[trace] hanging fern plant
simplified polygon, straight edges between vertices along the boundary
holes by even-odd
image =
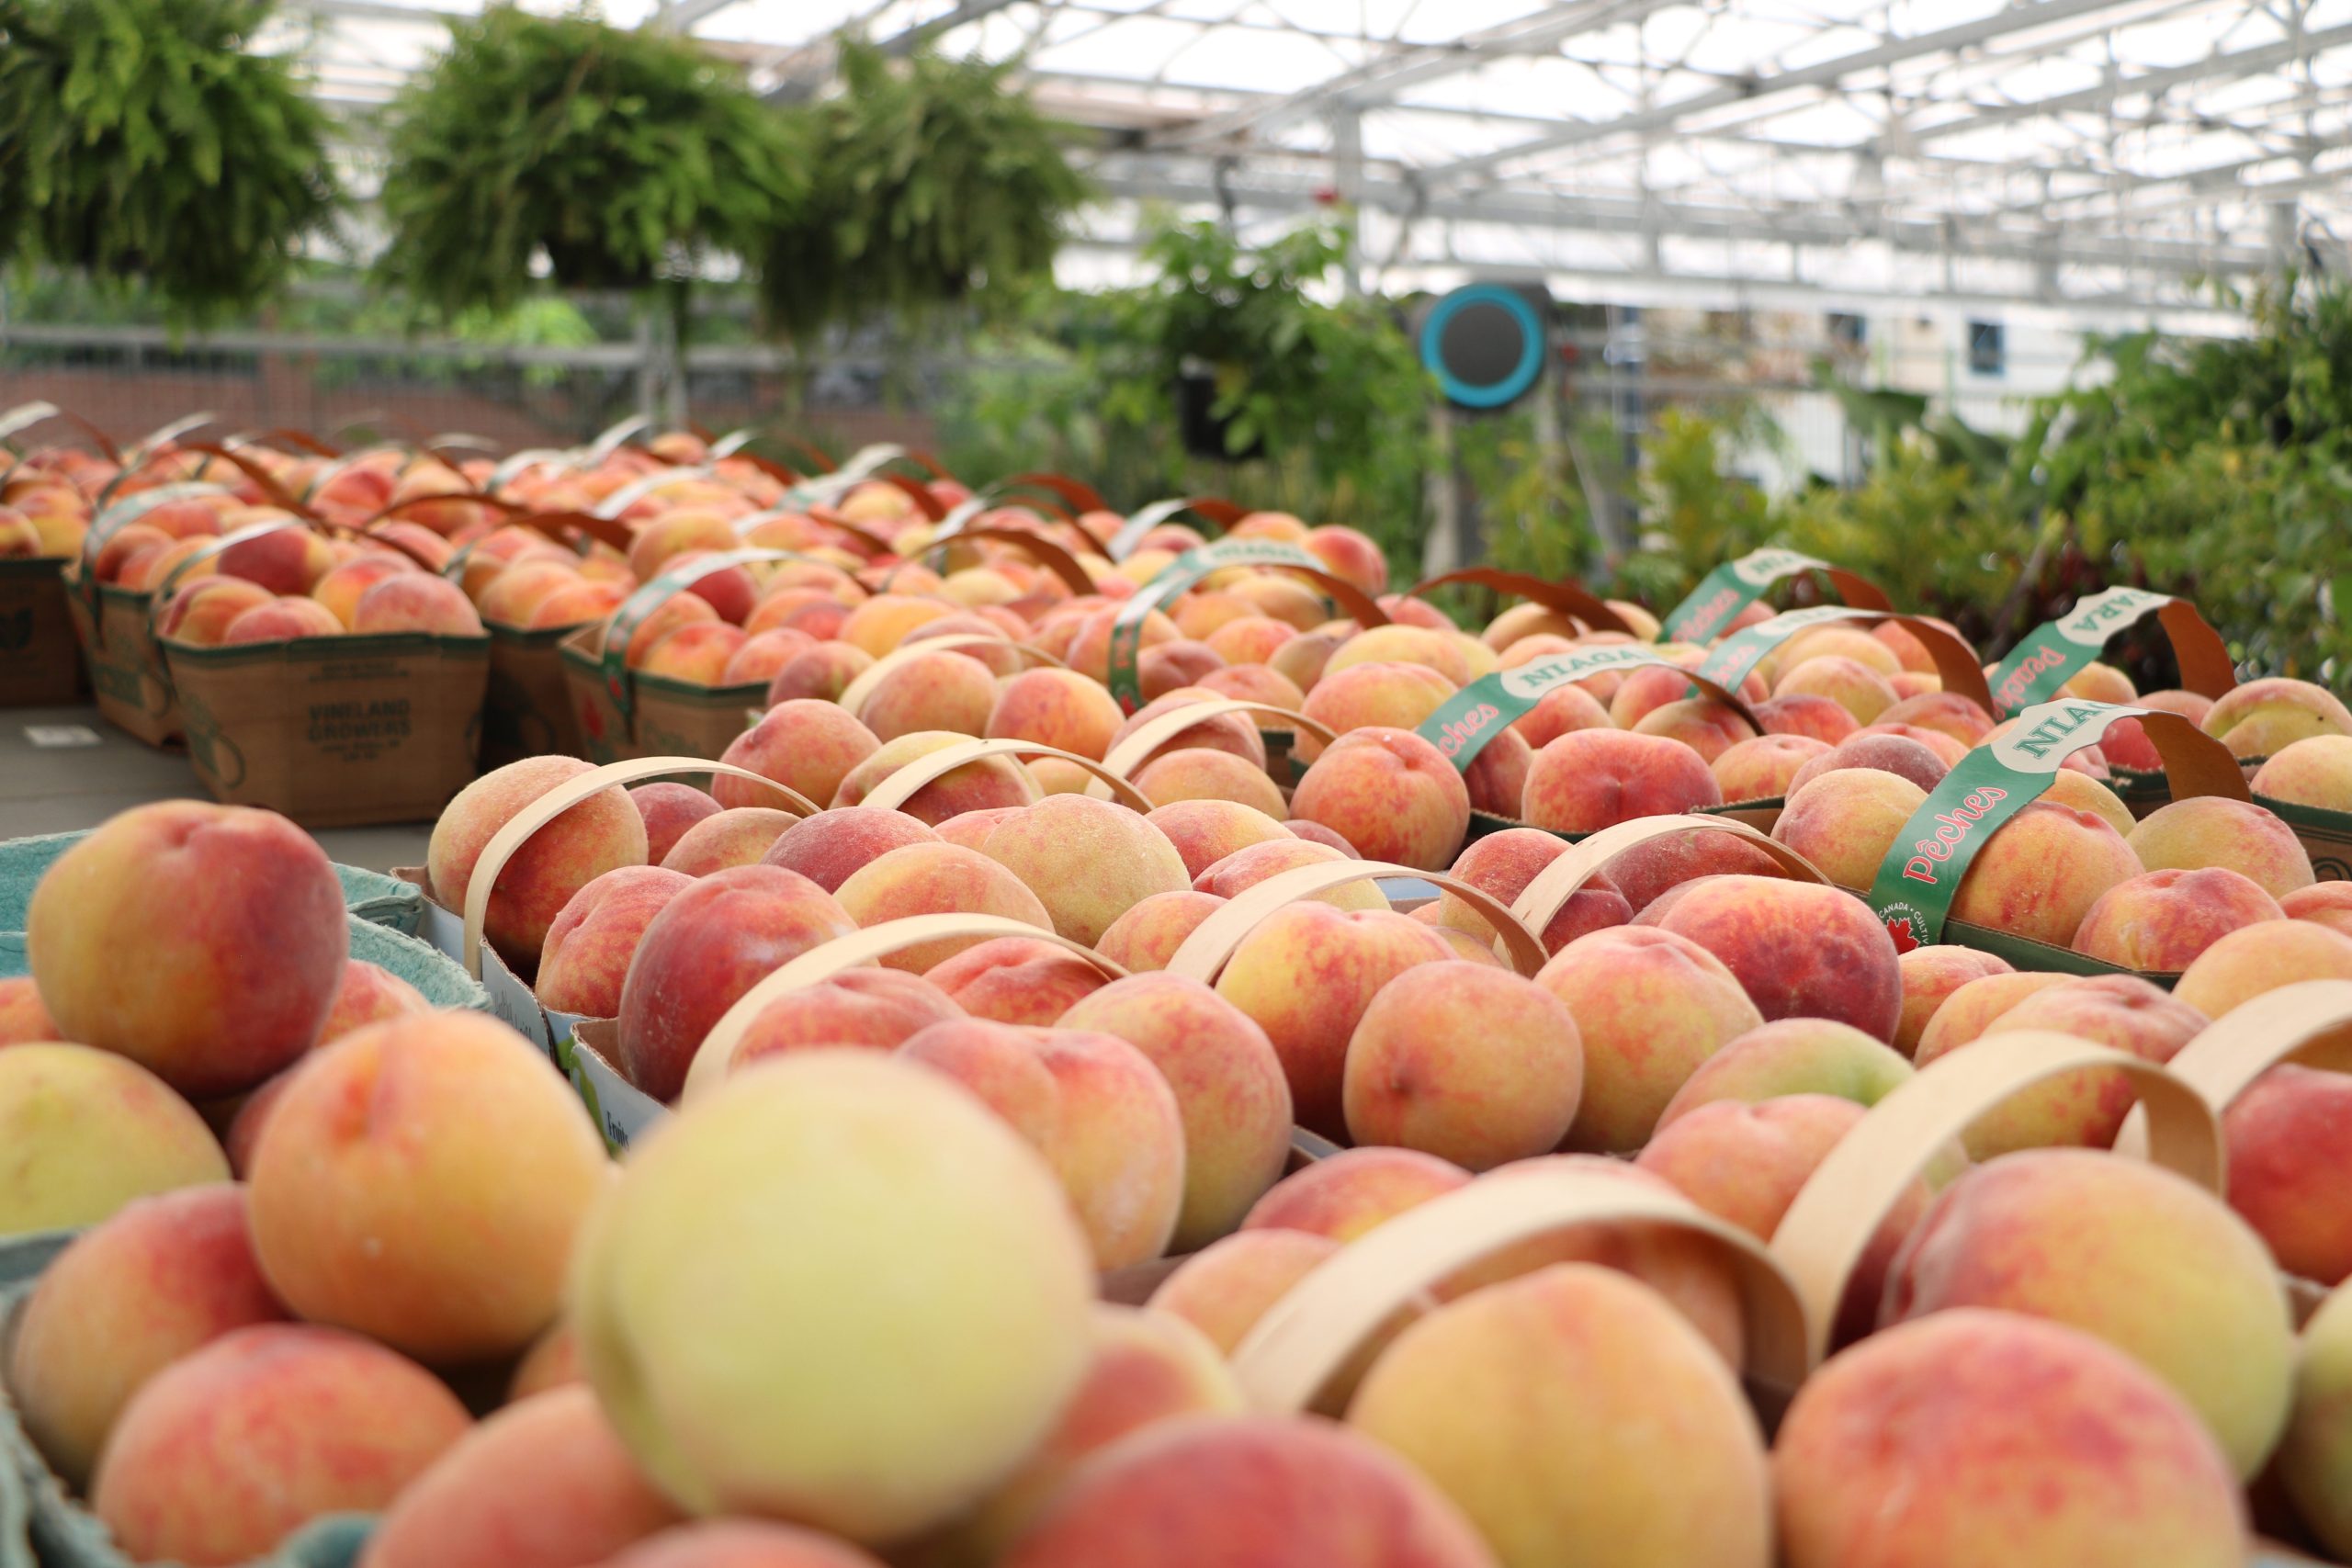
[[[270,0],[0,0],[0,258],[78,270],[98,280],[142,282],[180,315],[207,318],[261,301],[288,275],[302,239],[326,222],[339,200],[327,154],[328,116],[303,93],[288,58],[247,53],[246,47],[271,14]]]
[[[814,189],[799,221],[781,226],[764,254],[763,295],[773,320],[797,337],[831,321],[854,321],[884,311],[912,316],[935,306],[989,294],[1048,273],[1069,215],[1089,195],[1085,181],[1069,165],[1057,128],[1005,82],[1012,64],[946,59],[926,50],[896,62],[870,44],[845,39],[841,46],[842,93],[802,109]]]
[[[379,271],[448,318],[477,306],[503,312],[532,289],[534,259],[543,252],[557,282],[567,287],[636,290],[684,273],[696,254],[752,255],[796,207],[802,189],[789,124],[697,45],[669,34],[616,29],[582,14],[546,18],[503,6],[453,25],[452,48],[392,105],[385,136],[389,165],[380,199],[390,237]]]

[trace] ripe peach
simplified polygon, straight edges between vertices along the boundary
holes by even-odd
[[[1788,734],[1808,737],[1834,746],[1853,734],[1860,724],[1842,704],[1827,696],[1803,693],[1790,693],[1750,706],[1766,734]]]
[[[408,982],[376,964],[359,960],[348,960],[330,1010],[315,1040],[322,1045],[366,1024],[431,1010],[428,1001]]]
[[[1657,1120],[1658,1135],[1700,1108],[1724,1100],[1756,1103],[1789,1095],[1828,1095],[1870,1107],[1912,1077],[1912,1068],[1898,1053],[1862,1032],[1825,1018],[1793,1017],[1765,1024],[1730,1041],[1694,1071]]]
[[[1343,1105],[1348,1131],[1357,1144],[1389,1145],[1435,1154],[1474,1172],[1550,1151],[1560,1143],[1574,1120],[1583,1081],[1582,1050],[1574,1018],[1555,996],[1538,985],[1498,969],[1458,961],[1422,964],[1401,974],[1375,994],[1351,1038],[1344,1063]]]
[[[2296,1345],[2275,1264],[2257,1235],[2219,1200],[2159,1166],[2078,1149],[2041,1149],[2018,1153],[1970,1170],[1943,1191],[1906,1240],[1891,1270],[1881,1317],[1888,1326],[1955,1308],[1987,1307],[2047,1318],[2091,1334],[2132,1356],[2172,1386],[2204,1420],[2241,1479],[2255,1474],[2286,1427]]]
[[[470,1421],[454,1395],[423,1369],[356,1336],[307,1325],[266,1324],[236,1329],[159,1371],[123,1412],[97,1471],[90,1506],[124,1554],[138,1562],[167,1561],[193,1565],[242,1563],[267,1553],[298,1527],[325,1514],[382,1509],[467,1432]]]
[[[993,694],[980,731],[988,737],[1024,739],[1099,760],[1106,753],[1112,735],[1120,728],[1123,717],[1116,703],[1102,686],[1069,670],[1041,668],[1016,674]]]
[[[773,677],[763,701],[771,707],[795,699],[814,699],[833,703],[857,675],[875,662],[873,657],[844,642],[820,641],[790,659]]]
[[[727,686],[754,684],[764,687],[787,665],[804,652],[817,646],[815,640],[797,631],[779,628],[747,636],[722,670],[718,683]]]
[[[1201,724],[1186,728],[1154,749],[1145,762],[1178,750],[1206,747],[1227,751],[1262,769],[1268,764],[1266,748],[1251,716],[1228,712],[1204,720]],[[1123,722],[1112,738],[1109,750],[1116,750],[1129,736],[1164,714],[1199,703],[1224,701],[1218,694],[1198,687],[1179,689],[1149,702]]]
[[[852,874],[888,852],[912,844],[940,842],[937,833],[905,813],[865,807],[841,807],[817,813],[788,827],[768,850],[763,863],[804,874],[828,893],[834,893]]]
[[[741,630],[720,620],[682,626],[654,643],[637,668],[640,675],[663,678],[698,686],[718,686],[727,666],[746,640]]]
[[[499,872],[488,902],[483,936],[509,964],[526,971],[557,916],[579,889],[608,870],[647,863],[646,824],[624,790],[614,785],[565,810],[519,846]],[[473,869],[489,840],[522,808],[560,784],[591,770],[589,764],[574,757],[539,756],[507,764],[469,784],[445,807],[433,830],[427,851],[428,886],[435,901],[451,911],[463,911]]]
[[[738,564],[709,570],[684,587],[684,592],[704,600],[717,611],[721,621],[741,628],[756,604],[760,587],[745,566]],[[697,565],[716,552],[708,549],[680,550],[662,566],[664,573]]]
[[[1842,657],[1889,678],[1905,668],[1894,647],[1860,627],[1830,624],[1801,631],[1782,643],[1768,659],[1764,667],[1769,675],[1793,669],[1809,659],[1823,657]]]
[[[1193,880],[1193,891],[1229,899],[1272,876],[1303,865],[1361,857],[1344,853],[1327,843],[1308,840],[1293,829],[1289,841],[1277,840],[1243,847],[1213,863]],[[1340,885],[1315,897],[1316,900],[1344,910],[1386,910],[1387,899],[1372,879]]]
[[[2292,1422],[2278,1452],[2277,1472],[2301,1519],[2327,1551],[2340,1558],[2352,1549],[2352,1292],[2338,1288],[2317,1311],[2305,1329]]]
[[[1224,696],[1259,703],[1295,712],[1303,711],[1306,695],[1288,679],[1262,664],[1237,664],[1213,671],[1202,680],[1200,688]]]
[[[1285,818],[1283,825],[1295,839],[1330,849],[1340,854],[1342,858],[1361,860],[1364,857],[1341,834],[1323,824],[1295,818]]]
[[[1267,665],[1310,696],[1318,683],[1329,658],[1340,644],[1338,637],[1303,627],[1292,627],[1300,634],[1280,644],[1266,660]]]
[[[883,853],[849,875],[836,890],[840,909],[860,927],[920,914],[978,913],[1006,917],[1051,931],[1054,922],[1046,906],[1011,870],[983,853],[954,844],[917,842]],[[983,939],[955,938],[925,942],[880,959],[887,966],[922,975]]]
[[[1205,639],[1226,625],[1236,620],[1259,618],[1247,602],[1222,592],[1202,589],[1187,592],[1177,602],[1170,617],[1184,638]]]
[[[247,611],[277,602],[265,589],[239,579],[209,577],[184,585],[175,594],[159,623],[162,637],[196,646],[220,645],[229,626]]]
[[[219,573],[257,583],[278,596],[305,595],[335,563],[325,536],[300,526],[282,528],[228,545],[213,558]],[[132,530],[125,527],[107,541],[108,550],[120,547]],[[98,566],[101,581],[107,579],[104,551]]]
[[[1779,677],[1773,688],[1773,696],[1822,695],[1838,703],[1860,726],[1871,723],[1900,700],[1885,676],[1849,658],[1832,655],[1808,659],[1791,665]]]
[[[978,736],[985,728],[996,697],[995,680],[985,664],[958,651],[925,652],[885,673],[859,707],[857,718],[878,740],[887,741],[906,734],[932,731],[951,731],[967,736]]]
[[[750,1063],[779,1054],[813,1048],[853,1047],[892,1050],[931,1025],[963,1019],[966,1013],[936,986],[921,976],[882,968],[860,968],[781,997],[763,1009],[741,1033],[733,1051],[722,1062],[699,1052],[684,1092],[691,1096],[700,1092],[705,1080],[722,1078]]]
[[[1142,649],[1138,663],[1138,684],[1147,700],[1170,691],[1197,685],[1201,679],[1225,667],[1225,660],[1204,643],[1179,639]]]
[[[2110,888],[2145,870],[2131,845],[2098,816],[2045,800],[2035,800],[2004,823],[1986,840],[1962,879],[1948,912],[1952,919],[2061,946],[2067,945],[2093,904]]]
[[[1187,634],[1201,636],[1208,648],[1219,655],[1229,665],[1265,665],[1282,646],[1302,634],[1295,627],[1261,615],[1243,614],[1224,621],[1205,632]]]
[[[1669,702],[1652,709],[1631,728],[1636,733],[1664,737],[1690,747],[1712,767],[1713,761],[1735,744],[1756,738],[1757,731],[1737,711],[1720,702],[1704,698],[1690,698]]]
[[[527,623],[533,629],[580,626],[605,619],[617,609],[628,594],[625,587],[619,583],[590,581],[560,588],[538,602]]]
[[[535,987],[540,1003],[550,1011],[606,1019],[617,1014],[623,981],[646,928],[676,895],[693,885],[690,874],[657,866],[631,866],[605,873],[579,890],[550,926],[540,954]]]
[[[2328,880],[2289,893],[2279,899],[2281,910],[2291,919],[2322,925],[2347,935],[2352,935],[2352,883]]]
[[[1770,836],[1810,860],[1840,886],[1865,891],[1872,886],[1888,853],[1927,797],[1922,788],[1905,777],[1867,765],[1827,771],[1792,788]]]
[[[663,781],[631,787],[628,793],[647,828],[649,862],[658,865],[688,829],[722,809],[718,802],[706,792],[680,783]]]
[[[1882,922],[1860,899],[1841,890],[1776,878],[1721,875],[1685,885],[1636,916],[1636,924],[1657,926],[1697,942],[1716,956],[1741,983],[1766,1021],[1794,1017],[1826,1018],[1851,1024],[1879,1041],[1891,1040],[1901,1011],[1900,978],[1894,944]]]
[[[1802,765],[1789,783],[1792,795],[1827,772],[1866,769],[1884,772],[1904,779],[1924,793],[1939,785],[1949,770],[1947,762],[1928,747],[1912,739],[1864,730]]]
[[[2039,798],[2095,815],[2128,839],[2137,821],[2125,803],[2102,783],[2081,773],[2063,767],[2050,776],[2050,783]]]
[[[1189,798],[1160,806],[1147,818],[1175,847],[1191,879],[1227,855],[1252,844],[1289,840],[1292,836],[1277,817],[1252,807],[1224,799]]]
[[[142,552],[168,547],[173,538],[158,528],[134,522],[118,530],[100,546],[92,570],[99,582],[119,582],[129,563]],[[221,552],[223,557],[261,540],[244,541]],[[275,574],[271,582],[262,584],[275,593],[279,592],[274,582],[290,579]],[[303,582],[291,592],[307,592],[308,583]],[[254,581],[247,573],[240,572],[233,574]],[[244,558],[252,558],[249,549]]]
[[[2329,734],[2295,741],[2278,750],[2255,773],[2250,784],[2256,795],[2278,801],[2338,812],[2352,811],[2352,736]]]
[[[1306,1232],[1343,1244],[1357,1239],[1403,1212],[1469,1184],[1470,1173],[1441,1156],[1400,1147],[1366,1145],[1317,1161],[1284,1178],[1250,1207],[1243,1221],[1244,1232],[1268,1229]]]
[[[1033,805],[1042,797],[1031,777],[1018,764],[1003,757],[990,757],[958,766],[917,790],[900,809],[933,828],[964,812]],[[918,758],[967,741],[969,738],[947,732],[919,732],[892,739],[852,768],[842,778],[830,803],[836,807],[860,805],[870,791],[897,770]]]
[[[1903,993],[1903,1010],[1891,1043],[1905,1057],[1917,1055],[1924,1033],[1950,998],[1970,982],[1985,976],[2013,973],[2011,965],[1996,956],[1957,945],[1939,944],[1917,947],[1898,955]]]
[[[750,1519],[722,1518],[677,1527],[645,1540],[605,1562],[600,1568],[881,1568],[876,1558],[832,1537],[790,1526]]]
[[[2266,807],[2221,796],[2201,796],[2175,801],[2144,818],[2129,836],[2130,846],[2148,870],[2223,868],[2249,876],[2275,899],[2315,881],[2312,863],[2290,827]]]
[[[2136,702],[2137,688],[2122,671],[2097,660],[2085,665],[2059,688],[2058,695],[2111,704],[2127,705]]]
[[[787,811],[754,806],[728,808],[691,827],[662,859],[662,867],[699,878],[728,868],[760,863],[779,837],[800,819]]]
[[[1153,894],[1183,890],[1188,881],[1182,858],[1164,834],[1147,818],[1118,806],[1077,795],[1054,795],[1005,818],[992,829],[981,846],[985,855],[1013,872],[1043,905],[1059,934],[1091,946],[1125,909]]]
[[[2264,1073],[2227,1109],[2223,1119],[2229,1159],[2227,1190],[2231,1205],[2257,1232],[2286,1272],[2332,1287],[2352,1276],[2352,1202],[2347,1202],[2339,1177],[2352,1156],[2352,1075],[2284,1064]]]
[[[834,797],[850,773],[878,753],[882,743],[863,723],[830,701],[796,698],[772,705],[754,725],[730,742],[719,760],[758,773],[820,804]],[[723,807],[777,806],[777,796],[752,782],[721,773],[712,775],[711,795]]]
[[[1362,532],[1343,525],[1328,525],[1309,529],[1299,542],[1303,547],[1321,559],[1331,570],[1366,593],[1377,595],[1385,592],[1388,580],[1387,563],[1378,545]]]
[[[2018,1568],[2223,1568],[2245,1560],[2245,1522],[2234,1479],[2211,1437],[2172,1391],[2127,1357],[2078,1331],[2007,1313],[1953,1310],[1877,1335],[1835,1359],[1800,1390],[1781,1427],[1771,1468],[1783,1558],[1789,1568],[1851,1568],[1926,1553],[1926,1561],[1998,1562]]]
[[[624,662],[629,670],[641,670],[657,647],[673,633],[693,625],[720,626],[718,614],[707,603],[693,593],[679,592],[663,601],[636,626],[625,649]]]
[[[220,646],[233,646],[340,634],[345,629],[330,610],[308,598],[288,596],[243,611],[220,632]]]
[[[1372,663],[1417,665],[1435,671],[1455,689],[1472,679],[1471,663],[1457,641],[1448,633],[1408,625],[1393,624],[1366,629],[1348,638],[1324,665],[1323,680],[1328,682],[1347,669]]]
[[[1533,829],[1510,829],[1476,839],[1453,863],[1451,874],[1510,907],[1543,868],[1567,849],[1557,836]],[[1570,942],[1592,931],[1626,924],[1634,915],[1631,905],[1608,874],[1598,872],[1566,901],[1540,934],[1547,953],[1556,953]],[[1490,922],[1450,892],[1440,895],[1436,923],[1491,944],[1498,937]]]
[[[503,568],[475,597],[476,609],[484,622],[521,627],[531,625],[538,607],[557,592],[586,582],[573,565],[562,560],[534,557]],[[370,583],[404,568],[411,570],[404,557],[390,559],[378,556],[338,566],[322,578],[312,594],[337,608],[348,624],[350,617],[335,601],[331,590],[357,568],[377,569],[362,583]],[[349,596],[355,604],[359,588],[355,587]]]
[[[2352,979],[2352,941],[2337,931],[2311,920],[2292,920],[2285,924],[2265,922],[2229,932],[2212,942],[2187,967],[2173,990],[2174,998],[2211,1019],[2219,1019],[2249,999],[2281,986],[2319,978]]]
[[[1452,862],[1468,828],[1470,802],[1462,776],[1435,747],[1409,730],[1374,728],[1345,734],[1312,763],[1298,787],[1291,807],[1299,817],[1331,827],[1368,857],[1426,869],[1441,869]]]
[[[1997,972],[1963,982],[1933,1014],[1913,1055],[1920,1066],[1982,1036],[1997,1019],[2027,997],[2075,977],[2052,972]]]
[[[1526,740],[1514,730],[1508,728],[1496,732],[1462,774],[1474,810],[1516,821],[1521,815],[1526,778],[1532,765],[1533,752]]]
[[[481,635],[483,627],[478,613],[458,586],[435,575],[419,571],[396,573],[366,589],[359,596],[349,626],[357,635],[404,632],[458,637]]]
[[[1206,893],[1189,890],[1154,895],[1131,907],[1103,932],[1095,950],[1132,974],[1163,970],[1188,936],[1227,899]]]
[[[1230,802],[1272,818],[1288,810],[1282,793],[1264,770],[1229,753],[1208,748],[1164,751],[1136,772],[1132,780],[1155,807],[1193,801]]]
[[[1633,846],[1609,859],[1606,872],[1637,913],[1681,885],[1707,876],[1734,874],[1775,877],[1786,874],[1780,863],[1757,845],[1726,833],[1693,831],[1661,836]]]
[[[963,812],[939,824],[934,831],[940,841],[976,851],[981,850],[988,837],[999,824],[1016,815],[1026,807],[1012,806]],[[1040,799],[1044,797],[1043,784],[1039,783]]]
[[[1566,685],[1546,692],[1532,708],[1510,725],[1537,751],[1562,735],[1583,729],[1606,729],[1614,728],[1605,705],[1577,685]]]
[[[58,1027],[42,1004],[35,981],[28,976],[0,978],[0,1046],[58,1040]]]
[[[1612,730],[1592,729],[1568,732],[1546,745],[1534,757],[1525,785],[1522,812],[1530,825],[1563,833],[1584,834],[1642,816],[1676,814],[1722,803],[1722,793],[1705,761],[1689,747],[1666,738]]]
[[[2091,907],[2073,941],[2075,951],[2134,971],[2177,972],[2184,969],[2221,936],[2256,923],[2286,919],[2275,900],[2247,877],[2219,866],[2196,870],[2159,869],[2118,884]]]
[[[191,1097],[228,1094],[250,1088],[307,1051],[327,1017],[345,969],[347,930],[341,884],[317,843],[282,817],[257,809],[175,800],[134,807],[110,818],[55,860],[35,887],[26,913],[30,966],[43,1005],[63,1037],[123,1055]]]
[[[1768,734],[1739,741],[1721,752],[1710,764],[1724,799],[1727,802],[1775,798],[1789,795],[1792,777],[1811,760],[1830,750],[1828,744],[1804,736]]]
[[[980,942],[930,969],[922,977],[971,1017],[1005,1024],[1044,1027],[1055,1024],[1070,1008],[1107,983],[1101,970],[1057,945],[1031,939],[1002,937]]]
[[[2300,740],[2324,735],[2352,735],[2352,711],[2325,688],[2307,682],[2284,678],[2267,678],[2240,685],[2216,701],[2202,719],[2202,728],[2240,758],[2267,757]]]
[[[1981,742],[1993,728],[1993,718],[1973,700],[1959,694],[1939,691],[1904,699],[1878,715],[1878,723],[1905,725],[1943,733],[1965,748],[1972,748]],[[1879,629],[1883,632],[1894,624],[1886,622]]]
[[[1231,1354],[1267,1310],[1311,1270],[1340,1251],[1342,1244],[1325,1235],[1295,1229],[1275,1227],[1241,1230],[1217,1239],[1184,1258],[1155,1290],[1148,1304],[1151,1310],[1182,1319],[1202,1333],[1221,1353]]]
[[[1458,683],[1421,664],[1376,662],[1328,670],[1308,693],[1303,713],[1339,733],[1373,727],[1411,729],[1422,723],[1456,691]],[[1303,759],[1311,761],[1319,755],[1318,744],[1302,737],[1296,750]]]
[[[677,507],[664,515],[650,520],[639,527],[628,550],[630,571],[641,581],[650,581],[661,575],[674,557],[689,552],[722,552],[736,549],[738,542],[727,519],[711,511]]]
[[[387,578],[417,570],[403,556],[368,555],[340,562],[324,573],[311,591],[311,596],[331,611],[345,628],[355,627],[357,603],[368,588]],[[536,574],[495,602],[502,606],[533,582],[546,583],[548,591],[576,578],[569,570],[551,563],[535,563],[522,570]]]

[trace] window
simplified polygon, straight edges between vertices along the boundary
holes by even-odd
[[[1969,368],[1972,374],[1998,378],[2006,373],[2005,329],[2001,323],[1972,321],[1967,323]]]

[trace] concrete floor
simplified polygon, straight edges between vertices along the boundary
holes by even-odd
[[[0,840],[91,828],[127,807],[164,798],[208,797],[183,752],[155,750],[106,724],[93,706],[0,709]],[[379,871],[423,863],[429,822],[410,825],[322,829],[313,833],[333,861]]]

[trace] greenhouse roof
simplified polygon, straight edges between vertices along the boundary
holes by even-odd
[[[2294,265],[2342,269],[2352,226],[2352,0],[605,0],[610,22],[690,31],[743,62],[760,89],[786,97],[830,90],[835,30],[850,27],[886,45],[1017,59],[1041,107],[1084,130],[1087,163],[1105,196],[1075,265],[1114,274],[1146,203],[1224,210],[1245,227],[1283,227],[1320,208],[1350,201],[1363,213],[1361,255],[1368,279],[1385,287],[1438,285],[1464,276],[1543,276],[1592,299],[1988,298],[2125,310],[2193,300],[2198,281]],[[322,96],[357,107],[380,101],[439,47],[449,0],[292,0],[321,21],[312,52]]]

